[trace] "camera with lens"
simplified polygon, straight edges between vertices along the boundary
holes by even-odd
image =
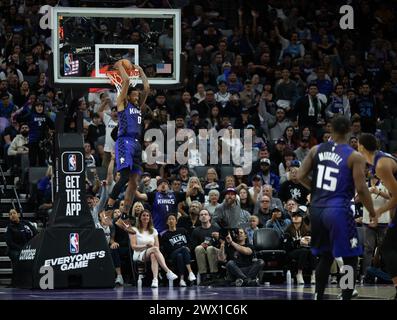
[[[219,235],[220,239],[225,240],[228,234],[230,234],[231,237],[234,242],[236,242],[238,239],[238,228],[223,228],[219,231]]]

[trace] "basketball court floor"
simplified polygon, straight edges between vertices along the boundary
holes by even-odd
[[[128,286],[111,289],[83,289],[49,290],[44,291],[38,290],[26,290],[11,288],[0,288],[0,300],[313,300],[314,286],[295,286],[289,287],[285,285],[276,285],[266,286],[244,288],[228,287],[211,287],[197,286],[181,288],[177,287],[162,287],[154,289],[145,287],[140,288]],[[366,300],[388,300],[395,295],[395,289],[390,285],[360,285],[356,287],[359,295],[353,299]],[[333,300],[337,300],[340,290],[336,286],[332,286],[326,289],[325,299]]]

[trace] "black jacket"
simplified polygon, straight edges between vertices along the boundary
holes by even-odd
[[[36,228],[28,221],[20,220],[19,223],[10,222],[7,228],[5,236],[6,242],[9,250],[14,250],[21,251],[27,242],[35,236],[38,232]]]

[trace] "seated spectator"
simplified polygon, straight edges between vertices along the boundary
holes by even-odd
[[[258,211],[260,207],[261,203],[260,201],[262,196],[268,196],[270,200],[270,210],[271,210],[277,207],[280,208],[284,207],[283,206],[281,200],[273,195],[274,192],[272,186],[270,185],[264,185],[261,190],[261,192],[259,195],[258,200],[255,204],[254,213],[258,212]]]
[[[244,187],[239,188],[238,194],[239,196],[240,201],[240,205],[241,209],[242,209],[249,212],[251,215],[253,212],[254,208],[254,204],[250,195],[247,188],[243,186]]]
[[[200,276],[201,281],[209,279],[214,278],[218,271],[218,261],[217,256],[219,249],[215,246],[217,241],[219,237],[219,227],[211,224],[211,216],[207,210],[204,209],[199,212],[199,219],[201,223],[201,226],[196,227],[192,233],[191,238],[191,250],[195,252],[198,269]],[[209,268],[210,274],[208,275],[208,270]]]
[[[5,237],[6,242],[8,250],[8,255],[10,259],[14,268],[18,261],[20,253],[23,248],[38,232],[36,228],[28,221],[22,220],[20,219],[20,215],[15,209],[11,209],[9,213],[9,223],[6,230]]]
[[[150,211],[145,209],[139,216],[138,219],[137,227],[132,227],[136,234],[129,234],[131,248],[134,250],[133,256],[133,260],[142,262],[151,261],[151,269],[153,274],[153,278],[151,286],[153,288],[158,288],[158,279],[159,265],[166,273],[167,280],[174,280],[178,278],[167,266],[163,255],[160,251],[159,246],[158,232],[153,226],[153,220]]]
[[[225,198],[222,204],[217,207],[213,216],[213,221],[214,225],[221,227],[219,228],[224,228],[228,229],[240,227],[240,224],[243,223],[248,222],[248,215],[246,221],[241,221],[242,210],[239,203],[238,203],[236,198],[237,194],[236,190],[233,188],[227,188],[225,192]]]
[[[205,182],[203,183],[204,187],[205,194],[209,194],[210,191],[213,190],[213,189],[218,191],[218,193],[221,189],[221,185],[219,181],[218,175],[215,169],[216,168],[209,168],[207,171],[205,178]]]
[[[119,244],[114,241],[115,233],[115,228],[113,224],[112,219],[108,216],[104,210],[99,213],[99,216],[94,218],[95,225],[97,229],[103,229],[107,243],[110,246],[113,263],[115,267],[116,274],[116,278],[115,283],[117,285],[124,286],[124,280],[121,273],[121,262],[119,250]]]
[[[208,210],[208,211],[212,217],[213,216],[215,212],[215,210],[219,204],[219,202],[218,202],[220,194],[218,190],[214,189],[212,190],[210,190],[208,194],[208,202],[204,207],[204,209]]]
[[[201,203],[205,203],[205,198],[204,191],[202,187],[198,177],[190,177],[189,181],[188,182],[188,186],[186,192],[186,198],[185,202],[189,207],[192,202],[193,201],[197,201]]]
[[[278,192],[280,184],[280,177],[276,174],[270,170],[271,163],[270,159],[266,158],[264,158],[260,160],[260,171],[256,173],[261,177],[261,180],[263,185],[267,184],[271,185],[276,192]]]
[[[226,266],[229,275],[235,282],[236,286],[256,286],[260,283],[257,278],[260,271],[263,267],[264,263],[262,259],[253,260],[254,254],[253,246],[247,242],[247,235],[244,229],[240,228],[237,235],[236,234],[234,240],[230,234],[230,233],[226,236],[225,240],[220,240],[221,244],[218,256],[220,261],[227,261]]]
[[[24,182],[23,179],[25,175],[26,171],[29,166],[29,157],[28,159],[29,150],[28,146],[29,142],[29,126],[26,124],[21,124],[19,132],[21,132],[13,139],[7,152],[8,154],[8,165],[12,168],[12,172],[18,176],[22,178],[22,183]],[[20,173],[18,168],[21,168]]]
[[[260,201],[260,207],[257,213],[254,214],[257,216],[258,216],[259,222],[259,227],[265,227],[267,223],[268,220],[272,217],[272,213],[270,207],[270,199],[267,195],[263,195]]]
[[[303,223],[303,212],[299,210],[292,213],[292,224],[289,225],[285,231],[285,239],[286,247],[288,251],[288,256],[293,259],[297,261],[297,269],[298,269],[296,277],[297,284],[300,285],[304,284],[303,275],[303,270],[306,266],[312,273],[311,278],[311,284],[315,284],[315,263],[314,258],[311,253],[310,248],[311,235],[309,227]]]
[[[282,183],[280,187],[279,197],[284,204],[291,198],[295,200],[302,205],[306,205],[309,192],[303,185],[299,183],[297,177],[298,167],[291,167],[288,176],[288,180]]]
[[[249,227],[245,230],[246,232],[249,244],[253,245],[253,242],[254,232],[259,229],[258,227],[259,223],[259,219],[257,216],[253,215],[249,217]]]
[[[188,235],[186,230],[182,228],[177,228],[177,218],[175,214],[170,214],[167,219],[168,230],[161,236],[161,250],[166,258],[170,260],[175,267],[180,278],[179,287],[186,287],[186,283],[184,279],[186,268],[188,272],[188,281],[195,281],[196,278],[193,272],[190,264],[191,260],[191,256],[189,246],[188,248],[189,240]]]
[[[302,137],[300,140],[299,145],[300,145],[294,152],[298,161],[303,162],[304,159],[309,152],[310,148],[309,147],[309,139],[306,137]]]
[[[262,183],[261,176],[259,175],[255,175],[252,179],[252,187],[249,188],[249,194],[253,202],[254,203],[256,204],[258,200],[258,196],[260,196],[260,193],[262,189]]]
[[[266,228],[270,228],[276,230],[280,238],[281,240],[282,238],[283,240],[285,231],[290,224],[291,224],[291,220],[287,216],[283,214],[282,210],[283,209],[275,208],[270,212],[272,212],[272,216],[271,217],[266,223]]]
[[[142,203],[143,202],[138,201],[137,202],[136,201],[132,207],[132,211],[131,224],[134,226],[136,226],[136,224],[138,217],[143,210],[145,209]],[[122,208],[124,205],[124,201],[121,201],[120,204],[120,210],[122,210]]]
[[[297,148],[297,142],[295,138],[295,130],[293,126],[288,126],[285,130],[283,136],[284,140],[285,138],[286,146],[287,148],[293,151]]]
[[[288,149],[286,149],[283,154],[283,159],[279,166],[279,170],[280,182],[281,184],[287,180],[287,174],[289,171],[291,166],[291,162],[296,158],[295,154],[292,150]]]
[[[190,237],[192,233],[195,229],[196,227],[200,226],[199,214],[201,209],[202,209],[202,205],[200,202],[196,201],[192,201],[189,207],[188,211],[189,215],[186,215],[179,218],[178,221],[177,227],[184,228],[187,232],[189,236]]]

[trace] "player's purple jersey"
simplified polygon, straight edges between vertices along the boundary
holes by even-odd
[[[355,150],[346,144],[337,144],[334,142],[327,142],[319,145],[314,160],[314,165],[311,190],[312,190],[311,205],[314,207],[342,207],[349,208],[351,201],[355,193],[355,188],[352,171],[348,165],[348,158]]]
[[[128,102],[126,108],[122,111],[118,113],[119,124],[118,137],[139,139],[141,134],[141,124],[142,120],[141,111],[138,107]]]
[[[169,214],[173,213],[175,214],[178,212],[177,207],[177,200],[175,194],[172,192],[162,193],[157,191],[155,194],[154,202],[152,206],[152,210],[153,220],[154,226],[159,233],[161,233],[167,229],[166,221]]]

